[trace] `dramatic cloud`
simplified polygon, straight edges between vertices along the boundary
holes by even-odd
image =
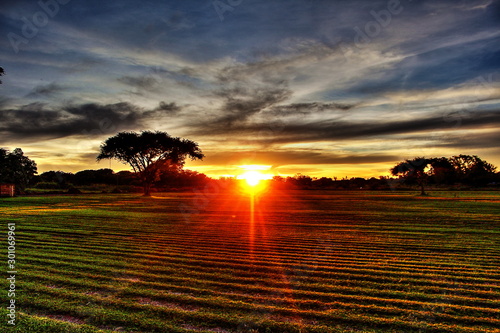
[[[295,103],[287,105],[280,105],[272,108],[269,113],[274,116],[297,115],[305,116],[306,115],[322,113],[327,113],[331,111],[347,111],[355,107],[357,105],[353,104],[352,105],[337,103],[323,103],[314,102],[310,103]]]
[[[498,148],[500,140],[500,132],[498,128],[495,128],[492,132],[490,131],[483,133],[474,133],[458,135],[452,135],[446,136],[437,142],[436,145],[440,147],[454,148],[471,149],[469,148],[475,149],[494,148]]]
[[[236,123],[243,123],[251,117],[269,107],[286,99],[290,94],[290,92],[284,89],[277,89],[275,90],[271,89],[259,89],[249,92],[245,90],[226,90],[217,93],[224,99],[224,105],[222,106],[220,115],[217,119],[213,120],[211,124],[207,124],[209,128],[214,126],[219,127],[222,129],[231,127]]]
[[[396,134],[412,133],[447,130],[452,131],[483,128],[500,128],[500,110],[489,111],[479,112],[465,116],[460,113],[428,117],[420,119],[383,121],[383,122],[374,119],[370,121],[351,121],[339,120],[293,123],[275,122],[251,124],[242,124],[225,127],[223,134],[230,135],[239,134],[254,135],[254,144],[271,144],[295,143],[365,139]],[[199,135],[213,135],[213,128],[203,127],[193,132]],[[269,135],[259,137],[257,134],[268,128]]]
[[[8,1],[0,10],[0,64],[7,72],[0,87],[0,138],[5,144],[22,146],[26,152],[36,152],[39,165],[57,165],[57,160],[42,156],[44,150],[54,152],[60,145],[67,153],[65,161],[73,169],[90,157],[103,138],[122,130],[162,130],[197,141],[210,155],[199,167],[209,174],[222,173],[220,159],[240,160],[245,151],[245,162],[260,161],[283,166],[292,165],[326,174],[328,165],[350,164],[357,173],[356,166],[373,164],[373,173],[387,169],[387,164],[414,155],[451,155],[462,151],[479,155],[500,166],[498,139],[500,100],[500,0],[432,0],[278,1],[226,2],[231,9],[220,13],[212,1],[203,2],[160,0],[108,2],[90,0],[83,3],[72,1],[59,6],[57,14],[47,16],[47,24],[37,26],[34,17],[44,10],[37,1]]]
[[[268,165],[275,167],[286,165],[313,164],[347,164],[370,163],[391,162],[398,159],[397,155],[375,154],[370,155],[360,154],[355,155],[339,154],[329,154],[322,151],[306,150],[280,151],[281,150],[263,151],[228,151],[214,152],[208,156],[206,162],[215,165],[234,165],[245,164],[245,162],[257,162],[261,164]]]
[[[17,109],[3,110],[0,111],[0,135],[3,140],[20,140],[24,141],[57,138],[75,135],[94,135],[101,136],[105,134],[112,134],[120,130],[137,128],[140,124],[140,118],[141,110],[137,107],[128,103],[119,103],[107,105],[91,104],[86,104],[75,106],[69,106],[56,109],[50,109],[46,105],[39,103],[28,104]]]

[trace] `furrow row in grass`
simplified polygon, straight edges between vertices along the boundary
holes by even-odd
[[[493,287],[494,280],[488,280],[492,285],[480,283],[485,280],[465,278],[459,275],[447,276],[427,275],[423,277],[419,274],[407,273],[403,274],[375,274],[373,270],[366,269],[361,271],[345,268],[341,270],[324,272],[318,270],[310,271],[295,267],[289,268],[281,266],[281,269],[270,272],[266,272],[264,276],[258,272],[252,272],[248,270],[256,266],[245,266],[239,272],[236,267],[232,269],[219,269],[210,266],[205,263],[197,265],[193,261],[189,265],[147,261],[147,265],[141,264],[127,264],[128,269],[135,269],[142,272],[152,271],[156,274],[183,275],[181,276],[199,277],[207,280],[251,282],[256,279],[261,283],[271,282],[285,274],[291,278],[299,277],[302,287],[322,281],[357,281],[379,283],[384,284],[391,283],[395,284],[408,283],[421,286],[439,286],[451,289],[458,293],[466,286],[460,283],[464,281],[470,285],[483,286],[486,290],[491,290],[492,297],[498,294],[498,288]],[[52,265],[56,267],[71,267],[75,270],[85,269],[99,272],[113,266],[117,263],[111,259],[101,262],[85,258],[76,259],[72,262],[66,262],[63,255],[51,255],[47,256],[39,255],[32,255],[28,260],[45,265]],[[443,279],[451,279],[444,283]],[[103,267],[99,270],[99,264]],[[478,296],[484,296],[484,292]]]
[[[469,299],[458,298],[452,295],[431,295],[425,294],[425,300],[416,301],[409,299],[394,297],[395,292],[387,291],[377,296],[369,289],[362,289],[353,294],[351,290],[344,289],[327,291],[323,288],[317,288],[322,291],[297,289],[286,285],[280,288],[257,285],[230,283],[209,283],[205,281],[180,277],[160,276],[155,280],[148,281],[140,279],[141,275],[137,271],[131,278],[118,274],[110,279],[110,276],[81,273],[80,276],[59,274],[55,270],[54,274],[29,274],[25,279],[45,281],[49,285],[81,289],[105,290],[111,294],[121,291],[124,287],[131,285],[135,288],[139,288],[144,292],[149,288],[156,290],[176,290],[184,292],[210,295],[214,293],[220,293],[225,294],[229,291],[236,291],[260,296],[265,293],[273,297],[290,294],[296,300],[304,301],[316,300],[328,303],[333,300],[359,304],[382,305],[392,304],[405,308],[420,308],[430,306],[450,308],[450,306],[457,311],[473,311],[479,313],[500,314],[498,305],[493,307],[491,303],[476,305]]]
[[[262,314],[275,314],[282,316],[298,317],[312,322],[318,320],[324,323],[334,322],[338,323],[339,321],[350,324],[385,327],[388,323],[410,331],[421,327],[422,324],[413,322],[420,315],[426,318],[434,318],[442,322],[425,324],[427,331],[432,332],[461,331],[477,331],[477,325],[483,325],[479,328],[484,332],[494,332],[498,320],[483,318],[457,317],[444,314],[438,315],[428,312],[412,313],[412,321],[408,321],[404,315],[400,318],[391,313],[390,309],[375,308],[370,308],[373,312],[368,315],[336,310],[324,312],[282,308],[270,306],[258,306],[218,299],[205,300],[205,305],[210,304],[210,310],[188,311],[182,309],[153,306],[113,299],[104,299],[94,298],[90,299],[86,296],[71,294],[51,289],[46,297],[40,296],[37,303],[27,302],[27,305],[39,309],[47,309],[54,310],[90,320],[92,324],[98,323],[103,324],[109,321],[114,324],[119,323],[121,311],[125,311],[128,313],[141,314],[148,317],[147,323],[133,321],[140,327],[148,326],[154,318],[163,319],[160,323],[170,325],[189,320],[233,329],[241,324],[241,316],[253,323],[264,323]],[[81,305],[90,302],[96,302],[91,311]],[[288,332],[279,327],[277,332]],[[484,325],[493,327],[488,329]],[[384,316],[378,317],[381,312]],[[105,311],[98,311],[105,308]]]

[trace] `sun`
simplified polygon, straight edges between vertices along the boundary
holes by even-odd
[[[240,179],[244,179],[248,185],[253,187],[258,185],[262,179],[265,179],[264,175],[257,171],[248,171],[239,176]]]
[[[237,179],[244,180],[247,187],[253,192],[258,188],[262,188],[262,181],[271,179],[273,175],[261,171],[268,170],[271,166],[257,165],[243,165],[239,167],[245,171],[237,177]]]

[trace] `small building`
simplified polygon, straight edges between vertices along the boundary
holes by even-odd
[[[0,184],[0,197],[14,197],[15,193],[15,185],[13,184]]]

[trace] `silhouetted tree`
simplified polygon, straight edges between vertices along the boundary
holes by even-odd
[[[324,177],[322,177],[313,181],[313,185],[314,187],[325,188],[332,187],[334,183],[332,179],[330,178]]]
[[[11,183],[15,184],[18,192],[23,192],[26,187],[37,172],[37,167],[35,162],[24,155],[23,151],[19,148],[16,148],[13,152],[0,148],[0,182]]]
[[[366,179],[359,177],[351,177],[349,181],[349,187],[355,189],[362,189],[365,187],[366,183]]]
[[[496,167],[475,155],[472,156],[468,155],[459,155],[457,156],[453,156],[450,160],[451,164],[454,166],[457,177],[461,182],[466,184],[473,185],[483,185],[496,178],[495,174],[496,170]]]
[[[169,168],[165,169],[160,169],[159,174],[158,181],[154,185],[167,188],[197,187],[205,186],[209,179],[205,174],[190,170],[180,170]]]
[[[456,171],[453,165],[449,159],[445,157],[441,157],[439,158],[434,158],[430,159],[430,163],[431,169],[429,170],[429,174],[433,179],[436,184],[453,184],[456,180]]]
[[[167,165],[174,166],[180,170],[183,166],[187,157],[193,159],[202,159],[204,156],[197,143],[190,140],[170,136],[165,132],[158,132],[144,131],[139,134],[135,132],[121,132],[114,136],[107,139],[100,147],[100,153],[97,158],[98,161],[105,159],[115,159],[125,163],[129,164],[138,175],[142,183],[145,196],[149,196],[153,182],[157,179],[159,171]]]
[[[140,184],[137,179],[136,174],[133,173],[125,170],[126,171],[120,171],[115,174],[117,185],[128,185],[139,186]]]
[[[74,180],[75,184],[81,185],[104,184],[116,184],[116,179],[114,175],[114,171],[110,169],[106,168],[105,169],[93,170],[85,170],[77,172],[74,176]]]
[[[36,177],[39,183],[40,182],[53,183],[57,183],[59,186],[59,188],[68,188],[73,182],[74,178],[74,174],[61,171],[48,171],[43,173]]]
[[[301,174],[302,173],[297,173],[292,179],[293,184],[299,187],[304,189],[306,188],[310,188],[312,184],[313,179],[309,176]]]
[[[421,190],[421,195],[425,195],[425,185],[427,181],[428,175],[426,172],[426,169],[430,164],[432,160],[424,157],[417,157],[410,160],[408,159],[404,161],[399,163],[389,170],[393,176],[399,175],[407,181],[415,181],[420,186]]]
[[[3,67],[0,67],[0,76],[1,76],[5,75],[5,71],[4,71]],[[0,84],[2,84],[2,82],[0,79]]]

